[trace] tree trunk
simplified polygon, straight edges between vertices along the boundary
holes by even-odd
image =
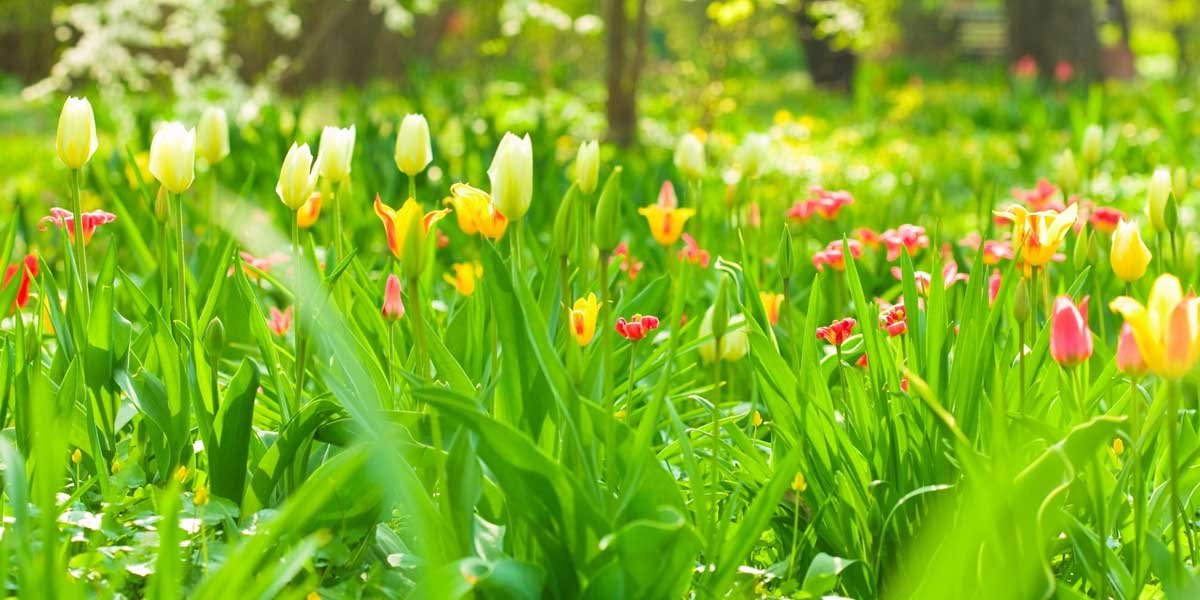
[[[633,27],[633,49],[630,57],[629,38],[629,21],[626,12],[625,0],[606,0],[605,13],[608,58],[606,67],[607,113],[610,140],[624,148],[636,142],[637,111],[636,100],[638,84],[645,59],[646,31],[648,27],[647,0],[638,0],[636,22]]]
[[[799,8],[794,13],[801,43],[805,53],[809,74],[814,84],[822,88],[846,92],[852,92],[858,60],[858,56],[853,50],[833,48],[827,39],[818,37],[815,32],[817,24],[809,12],[809,1],[800,2]]]
[[[1048,75],[1053,74],[1058,63],[1064,61],[1070,64],[1076,73],[1089,74],[1095,73],[1099,45],[1095,26],[1096,22],[1091,0],[1007,0],[1006,9],[1008,20],[1010,57],[1014,62],[1027,55],[1034,58],[1041,74]]]

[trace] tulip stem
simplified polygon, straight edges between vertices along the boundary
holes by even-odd
[[[1172,569],[1171,573],[1173,585],[1178,585],[1182,583],[1182,545],[1181,522],[1183,512],[1178,489],[1178,444],[1177,424],[1180,409],[1179,382],[1167,380],[1168,408],[1166,416],[1169,472],[1168,491],[1170,497],[1172,542],[1175,558],[1172,562]]]
[[[712,428],[711,438],[712,476],[711,486],[709,490],[709,507],[712,512],[710,519],[711,523],[720,523],[719,490],[721,483],[719,457],[720,423],[720,408],[722,401],[722,384],[723,342],[724,333],[714,336],[715,356],[713,362],[714,387],[711,410],[712,414],[711,422]],[[708,542],[707,562],[711,564],[717,564],[717,553],[720,547],[717,543],[716,534],[721,528],[715,527],[710,529],[710,538]]]
[[[84,242],[84,231],[82,215],[81,186],[81,169],[73,169],[71,173],[71,187],[73,207],[74,229],[74,248],[76,263],[80,280],[79,285],[82,296],[85,321],[90,312],[90,297],[88,272]],[[64,223],[64,234],[67,234],[66,228]]]
[[[1026,325],[1022,323],[1018,323],[1018,351],[1017,355],[1018,367],[1018,400],[1019,404],[1017,413],[1023,416],[1026,408],[1026,357],[1025,353],[1026,341]],[[1006,420],[1008,415],[1002,413],[1002,417]]]
[[[181,195],[171,193],[168,198],[169,203],[173,199],[176,212],[176,234],[178,261],[178,277],[177,288],[179,319],[185,328],[189,327],[189,314],[186,304],[187,268],[184,249],[183,208]]]
[[[612,395],[610,371],[611,367],[611,343],[608,329],[612,320],[609,306],[610,298],[609,280],[607,271],[609,252],[603,249],[600,253],[600,310],[599,327],[601,350],[601,396],[608,417],[605,421],[605,447],[604,452],[606,481],[610,493],[615,490],[616,471],[615,456],[615,400]]]
[[[1133,567],[1132,573],[1135,592],[1140,594],[1141,584],[1142,543],[1144,538],[1144,522],[1145,500],[1143,495],[1144,487],[1144,476],[1141,455],[1142,416],[1143,402],[1136,380],[1130,377],[1130,384],[1131,425],[1132,429],[1131,442],[1131,457],[1134,462],[1133,516],[1134,520]]]
[[[291,238],[293,257],[294,334],[293,338],[294,342],[295,386],[293,405],[293,412],[298,411],[301,405],[304,381],[304,367],[303,324],[305,320],[303,312],[303,295],[301,287],[302,250],[300,242],[298,219],[297,213],[293,211],[291,221]]]
[[[395,335],[396,323],[393,319],[388,326],[388,341],[387,364],[386,368],[388,387],[388,393],[391,398],[391,404],[393,409],[398,409],[398,404],[397,399],[398,395],[395,389],[395,379],[394,372],[395,358]]]

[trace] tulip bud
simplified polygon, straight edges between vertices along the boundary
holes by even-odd
[[[298,146],[293,142],[284,160],[276,190],[277,194],[283,203],[293,211],[297,211],[307,202],[315,187],[318,173],[313,164],[313,156],[307,144]]]
[[[1185,167],[1180,166],[1175,168],[1172,177],[1172,190],[1177,202],[1182,202],[1186,197],[1188,189],[1188,175]]]
[[[196,142],[197,154],[209,165],[215,165],[227,157],[230,152],[227,117],[224,110],[218,107],[208,107],[202,114],[196,129]]]
[[[488,175],[491,183],[493,203],[501,213],[511,221],[517,221],[523,218],[529,208],[533,190],[533,160],[531,140],[527,134],[521,138],[506,132],[499,145],[488,171]]]
[[[589,195],[593,193],[598,185],[599,160],[599,146],[596,140],[582,143],[578,151],[575,164],[575,182],[584,194]]]
[[[1131,326],[1127,321],[1122,327],[1117,345],[1116,360],[1118,369],[1123,373],[1132,377],[1139,377],[1147,373],[1148,367],[1140,351]]]
[[[1070,368],[1086,362],[1093,354],[1093,342],[1087,319],[1087,297],[1077,306],[1069,296],[1063,295],[1055,299],[1051,323],[1050,352],[1055,361],[1062,366]]]
[[[405,313],[405,309],[402,299],[402,292],[400,279],[395,275],[391,274],[386,281],[384,299],[381,312],[385,320],[393,322],[402,318]]]
[[[778,258],[777,264],[781,277],[786,280],[791,278],[794,270],[794,253],[792,236],[789,228],[785,226],[782,233],[779,247],[777,252]]]
[[[1070,149],[1065,149],[1059,158],[1057,168],[1057,176],[1059,184],[1068,192],[1076,190],[1080,179],[1079,172],[1073,154]]]
[[[729,312],[728,308],[729,282],[729,276],[722,276],[717,291],[712,308],[714,321],[712,328],[714,339],[719,339],[724,336],[728,326]]]
[[[740,314],[732,316],[725,325],[717,325],[715,304],[706,313],[701,325],[699,334],[701,338],[708,338],[711,334],[712,338],[704,342],[697,348],[704,363],[711,363],[719,358],[727,362],[736,362],[749,353],[749,340],[745,327],[741,326],[745,321],[744,315]],[[715,333],[716,329],[722,330],[719,346]]]
[[[1167,231],[1174,232],[1177,230],[1179,217],[1178,206],[1174,193],[1170,193],[1164,208],[1163,217],[1163,221]]]
[[[579,191],[579,184],[572,184],[563,198],[556,214],[554,225],[554,235],[553,240],[558,255],[565,257],[569,254],[577,239],[576,228],[578,219],[574,217]]]
[[[214,317],[210,321],[205,330],[203,339],[206,356],[211,364],[215,364],[218,360],[225,346],[225,330],[222,322],[219,317]]]
[[[746,176],[752,178],[761,175],[770,159],[771,150],[770,139],[766,134],[753,133],[746,136],[742,146],[737,153],[742,169]]]
[[[690,179],[696,180],[702,178],[706,169],[705,152],[703,144],[694,134],[688,133],[680,139],[674,153],[674,164],[681,174]]]
[[[167,197],[167,190],[161,186],[156,195],[153,203],[153,207],[156,219],[162,223],[168,223],[170,218],[170,206]]]
[[[598,249],[603,252],[611,251],[619,242],[619,227],[621,212],[621,194],[620,177],[622,170],[622,166],[616,166],[613,170],[604,187],[596,208],[594,224],[594,240]]]
[[[1073,263],[1076,271],[1081,271],[1088,265],[1089,257],[1089,244],[1091,236],[1087,227],[1085,226],[1080,229],[1079,235],[1075,242],[1072,255]]]
[[[1156,231],[1167,231],[1164,214],[1168,197],[1171,193],[1172,183],[1170,172],[1164,167],[1159,167],[1154,173],[1148,185],[1148,199],[1147,210],[1152,225]]]
[[[354,124],[348,128],[324,127],[321,135],[318,161],[320,176],[330,181],[341,182],[349,179],[351,172],[351,165],[356,133]]]
[[[1136,223],[1121,220],[1113,234],[1110,255],[1110,261],[1113,272],[1120,279],[1125,282],[1130,283],[1139,279],[1144,275],[1152,259],[1152,254],[1141,238],[1140,231]]]
[[[98,143],[94,115],[92,107],[86,98],[68,97],[61,111],[58,127],[56,147],[60,160],[71,169],[78,169],[88,162],[98,147]]]
[[[187,130],[180,123],[170,122],[160,127],[153,138],[150,149],[149,172],[171,193],[180,194],[187,190],[194,180],[194,168],[196,139],[195,130]]]
[[[1028,320],[1032,314],[1033,307],[1031,295],[1026,278],[1022,278],[1017,284],[1013,301],[1013,317],[1019,325],[1024,325]]]
[[[420,114],[409,114],[402,121],[397,138],[394,158],[398,169],[411,177],[416,175],[423,171],[432,160],[432,153],[430,135],[428,124],[424,116]]]
[[[1103,130],[1098,124],[1088,125],[1084,132],[1080,150],[1082,160],[1088,165],[1094,166],[1099,161],[1102,149],[1103,135]]]

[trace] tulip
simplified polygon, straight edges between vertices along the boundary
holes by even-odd
[[[269,312],[269,329],[275,334],[279,336],[285,336],[291,327],[293,315],[293,307],[289,307],[284,311],[280,311],[277,307],[271,306]]]
[[[988,289],[989,307],[993,305],[999,293],[1002,283],[1002,276],[999,269],[994,269],[988,281]]]
[[[1015,244],[1019,244],[1020,251],[1018,257],[1023,264],[1026,276],[1030,274],[1031,268],[1043,266],[1052,260],[1059,246],[1076,222],[1078,214],[1078,204],[1072,204],[1060,213],[1052,210],[1030,212],[1020,205],[1014,205],[1007,211],[996,211],[996,215],[1010,220],[1013,224],[1013,239]]]
[[[320,140],[318,164],[320,176],[334,182],[343,182],[350,178],[352,157],[355,141],[355,126],[353,125],[348,128],[324,127]]]
[[[1089,222],[1092,226],[1096,230],[1106,234],[1112,234],[1116,229],[1121,220],[1124,218],[1124,214],[1118,209],[1104,206],[1093,208],[1089,217]]]
[[[533,158],[531,141],[528,135],[519,138],[511,133],[506,133],[499,145],[488,171],[491,187],[492,199],[499,211],[511,221],[520,221],[529,209],[533,191]]]
[[[780,316],[780,308],[784,300],[784,296],[782,294],[766,292],[760,292],[759,296],[770,324],[774,325],[778,323]]]
[[[1080,177],[1078,169],[1073,154],[1070,149],[1065,149],[1059,158],[1057,166],[1057,176],[1059,184],[1066,190],[1076,190]]]
[[[706,170],[705,152],[703,143],[694,133],[687,133],[679,140],[674,153],[674,163],[679,172],[687,178],[695,180],[702,178]]]
[[[856,320],[852,318],[845,318],[835,321],[828,326],[824,326],[816,328],[816,335],[817,339],[822,339],[834,346],[840,346],[849,338],[856,323]]]
[[[740,314],[728,318],[726,331],[721,334],[719,348],[716,339],[709,339],[701,344],[698,349],[704,363],[713,363],[718,357],[725,362],[736,362],[745,356],[749,351],[749,341],[745,326],[739,326],[744,323],[744,316]],[[710,338],[713,334],[714,308],[710,307],[701,323],[699,334],[701,338]]]
[[[394,159],[399,170],[403,172],[411,178],[423,171],[432,160],[432,153],[430,135],[428,124],[424,116],[420,114],[409,114],[402,121],[397,138]]]
[[[738,157],[743,171],[747,176],[752,178],[761,175],[771,158],[771,143],[768,135],[757,133],[753,133],[746,136],[742,146],[738,149]]]
[[[887,248],[887,261],[896,261],[901,255],[903,250],[907,250],[910,257],[915,257],[920,249],[929,247],[930,241],[923,227],[909,224],[904,224],[894,229],[888,229],[879,235],[879,239]]]
[[[1176,198],[1176,202],[1180,202],[1186,197],[1188,188],[1188,175],[1185,167],[1179,166],[1173,171],[1172,180],[1172,192]]]
[[[322,198],[320,192],[314,192],[304,204],[296,212],[296,216],[297,224],[300,228],[305,229],[312,227],[317,221],[320,215],[322,204]]]
[[[209,165],[215,165],[227,157],[230,152],[228,126],[226,114],[224,110],[218,107],[208,107],[202,114],[196,129],[196,144],[197,154]]]
[[[639,208],[638,213],[646,217],[653,237],[662,245],[669,246],[678,241],[687,220],[694,216],[696,209],[686,208],[677,208],[677,201],[673,187],[668,180],[660,189],[660,193],[656,204]]]
[[[615,328],[619,335],[632,342],[638,341],[642,339],[651,331],[657,328],[660,323],[658,318],[653,316],[645,316],[636,313],[628,322],[624,317],[618,318]]]
[[[181,194],[190,187],[194,179],[194,170],[196,143],[195,130],[185,129],[183,125],[176,122],[168,122],[158,129],[151,143],[149,169],[151,173],[163,187],[173,194]]]
[[[1083,136],[1080,151],[1081,157],[1087,165],[1095,165],[1099,160],[1102,149],[1103,135],[1103,129],[1098,125],[1094,124],[1088,126],[1085,130]]]
[[[582,143],[577,154],[575,165],[575,182],[583,193],[589,195],[593,193],[598,185],[599,163],[599,146],[596,140]]]
[[[678,254],[679,258],[702,268],[707,268],[710,261],[710,255],[708,251],[701,248],[693,237],[683,232],[682,236],[685,246]]]
[[[56,147],[60,160],[71,169],[79,169],[90,160],[98,146],[94,114],[89,101],[85,98],[68,97],[61,111],[58,127]]]
[[[83,226],[83,240],[85,244],[89,243],[95,231],[98,227],[115,221],[116,215],[100,210],[96,210],[81,214]],[[61,228],[65,226],[69,236],[75,236],[75,224],[74,215],[71,211],[58,207],[52,207],[51,214],[39,220],[39,230],[45,231],[45,227],[49,223]]]
[[[1111,267],[1115,275],[1124,282],[1131,283],[1141,278],[1145,273],[1152,259],[1152,254],[1141,238],[1140,230],[1136,223],[1121,220],[1113,234],[1110,256]]]
[[[844,248],[842,240],[835,240],[831,242],[823,249],[813,255],[812,261],[817,270],[824,271],[825,267],[829,267],[837,271],[843,271],[845,267],[846,250],[848,249],[851,256],[856,259],[862,255],[864,246],[857,240],[850,239]]]
[[[5,289],[16,275],[19,269],[21,275],[12,310],[26,307],[29,301],[30,280],[38,275],[39,263],[35,254],[27,254],[20,263],[7,266],[2,283],[0,283],[0,290]]]
[[[1093,342],[1087,319],[1087,296],[1076,306],[1069,296],[1061,295],[1056,298],[1051,319],[1050,354],[1063,367],[1074,367],[1088,360],[1093,352]]]
[[[400,279],[394,274],[390,274],[386,282],[384,299],[381,312],[384,319],[392,322],[397,321],[403,317],[405,313],[405,307],[402,300],[402,292]]]
[[[1140,377],[1148,371],[1148,367],[1140,351],[1132,328],[1129,323],[1124,323],[1121,330],[1116,351],[1116,360],[1118,369],[1124,374],[1134,377]]]
[[[483,275],[482,265],[477,262],[473,263],[464,263],[456,263],[451,266],[454,271],[453,276],[448,273],[443,274],[443,279],[454,287],[458,293],[464,296],[472,296],[476,288],[476,280]]]
[[[385,205],[377,194],[374,206],[376,213],[384,224],[388,246],[395,258],[402,263],[406,275],[410,278],[416,278],[422,272],[424,265],[424,250],[428,234],[433,225],[448,213],[448,209],[433,211],[425,213],[421,204],[410,197],[398,211]]]
[[[443,202],[452,205],[460,229],[467,235],[479,234],[493,240],[499,240],[504,234],[508,224],[508,219],[496,209],[490,195],[485,192],[466,183],[456,183],[451,186],[451,196]]]
[[[1168,380],[1180,379],[1189,372],[1200,356],[1200,304],[1194,294],[1184,295],[1179,280],[1169,273],[1158,276],[1152,288],[1148,305],[1144,305],[1132,298],[1124,296],[1115,298],[1109,306],[1124,317],[1125,321],[1132,329],[1135,341],[1150,371]]]
[[[1152,176],[1147,189],[1147,210],[1151,223],[1155,230],[1162,232],[1167,230],[1167,225],[1165,217],[1166,203],[1172,192],[1172,179],[1169,170],[1165,167],[1158,167]]]
[[[880,328],[886,330],[891,337],[895,337],[903,334],[907,332],[906,308],[901,304],[889,307],[880,313],[879,318]]]
[[[299,210],[310,198],[316,185],[319,170],[314,168],[312,152],[307,144],[298,146],[293,142],[284,160],[276,189],[277,194],[283,203],[294,211]]]
[[[579,346],[586,346],[594,337],[596,330],[596,323],[600,306],[595,294],[590,294],[585,298],[577,299],[569,313],[568,321],[571,332]]]

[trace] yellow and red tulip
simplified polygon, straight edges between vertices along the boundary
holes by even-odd
[[[394,257],[401,262],[407,276],[416,277],[422,272],[425,263],[424,256],[425,243],[431,227],[451,211],[447,209],[425,212],[421,204],[412,198],[408,199],[398,211],[383,203],[377,194],[374,205],[375,212],[384,225],[388,246]]]
[[[1087,296],[1077,306],[1069,296],[1061,295],[1056,298],[1051,319],[1050,353],[1054,360],[1062,366],[1070,368],[1086,362],[1093,354],[1093,341],[1087,318]]]
[[[85,244],[89,243],[95,231],[98,227],[115,221],[116,215],[100,210],[82,213],[81,218],[83,225],[83,239]],[[71,211],[58,207],[52,207],[49,215],[39,220],[39,229],[45,231],[47,223],[52,224],[60,228],[65,226],[69,235],[74,239],[75,229],[74,215]]]
[[[1013,227],[1013,239],[1018,249],[1017,257],[1023,265],[1026,275],[1030,274],[1033,267],[1042,267],[1052,260],[1065,237],[1077,221],[1078,205],[1072,204],[1060,213],[1052,210],[1031,212],[1016,204],[1006,211],[998,211],[994,214],[1011,222]]]
[[[678,241],[683,231],[684,225],[695,213],[694,209],[677,207],[677,201],[673,186],[667,181],[660,189],[658,200],[655,204],[639,208],[638,212],[647,219],[652,235],[656,241],[665,246],[670,246]]]
[[[1200,357],[1200,303],[1194,293],[1184,294],[1179,280],[1171,274],[1162,274],[1154,283],[1147,306],[1128,296],[1117,297],[1110,304],[1111,308],[1122,315],[1131,329],[1137,347],[1150,371],[1159,376],[1171,380],[1180,379],[1190,371]]]
[[[580,298],[576,300],[568,316],[568,321],[571,333],[579,346],[585,346],[593,339],[596,331],[596,324],[600,306],[595,294],[590,294],[585,298]]]
[[[305,229],[312,227],[317,221],[320,215],[322,203],[322,198],[320,192],[314,192],[304,204],[296,212],[296,217],[297,223],[300,228]]]
[[[477,280],[483,275],[482,265],[477,262],[472,263],[462,262],[452,264],[453,275],[447,273],[443,275],[443,279],[454,287],[458,293],[464,296],[470,296],[474,294]]]

